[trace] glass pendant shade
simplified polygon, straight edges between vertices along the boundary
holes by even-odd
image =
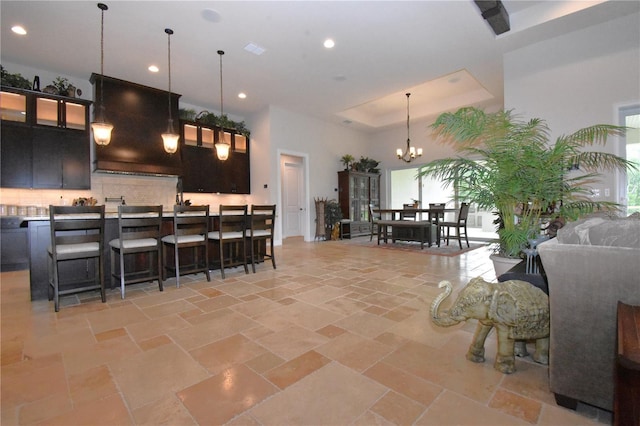
[[[113,129],[113,125],[109,124],[110,123],[96,121],[91,123],[91,127],[93,131],[94,140],[96,144],[101,146],[105,146],[109,144],[111,140],[111,133]]]
[[[168,127],[166,132],[161,135],[162,136],[164,148],[167,153],[172,154],[176,152],[178,147],[179,135],[174,131],[173,124],[173,120],[169,119]]]
[[[230,144],[223,141],[222,141],[215,144],[216,154],[219,160],[224,161],[228,159],[229,157],[230,148]]]

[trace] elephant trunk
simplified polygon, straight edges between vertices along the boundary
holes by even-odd
[[[439,284],[439,288],[444,288],[445,290],[435,298],[431,305],[430,310],[431,318],[434,323],[439,326],[444,327],[449,327],[457,324],[461,321],[455,319],[451,317],[447,311],[445,311],[440,314],[438,312],[441,302],[449,296],[452,292],[452,284],[448,281],[441,281]]]

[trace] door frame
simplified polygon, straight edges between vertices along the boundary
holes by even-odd
[[[276,237],[275,244],[282,244],[283,236],[283,226],[284,222],[283,217],[284,213],[284,205],[282,185],[283,171],[283,156],[302,158],[303,187],[303,193],[302,197],[304,213],[303,213],[302,230],[304,241],[308,242],[313,240],[310,234],[310,226],[311,220],[309,195],[310,191],[309,186],[309,155],[306,153],[283,149],[277,149],[277,197],[278,203],[282,206],[280,213],[277,217],[278,228],[282,231]]]

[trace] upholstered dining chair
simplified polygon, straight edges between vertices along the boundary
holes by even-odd
[[[251,205],[250,227],[247,231],[247,239],[250,245],[250,257],[253,273],[256,273],[256,255],[265,260],[270,259],[272,263],[273,269],[276,269],[274,250],[274,232],[276,209],[276,205]],[[264,241],[264,251],[262,251]]]
[[[102,302],[106,302],[103,257],[105,214],[105,206],[57,206],[51,205],[49,209],[50,215],[50,231],[51,243],[48,248],[49,270],[49,301],[53,298],[55,311],[59,312],[60,296],[90,290],[100,289]],[[61,275],[61,264],[86,259],[87,265],[82,267],[87,271],[86,286],[76,286],[72,289],[64,289],[65,281]],[[87,261],[91,259],[95,260],[92,268]],[[88,277],[93,271],[93,278]]]
[[[467,221],[469,210],[469,203],[461,203],[460,209],[455,220],[456,221],[449,221],[441,222],[440,226],[443,231],[446,227],[446,242],[448,246],[450,239],[457,239],[459,243],[460,249],[462,249],[462,238],[464,238],[468,248],[469,246],[467,231]],[[450,235],[451,228],[453,228],[457,231],[455,235]]]
[[[125,284],[137,283],[158,280],[159,291],[163,291],[162,270],[162,247],[161,234],[163,205],[144,206],[120,205],[118,209],[118,238],[114,239],[109,242],[111,250],[111,273],[112,287],[114,279],[119,280],[122,300],[125,296]],[[136,270],[126,271],[126,264],[131,266],[132,262],[127,263],[126,258],[145,253],[148,266],[146,270]],[[153,268],[155,263],[155,272]]]
[[[168,269],[174,269],[176,278],[176,286],[180,287],[180,276],[183,275],[204,272],[208,281],[210,281],[210,276],[208,264],[208,250],[207,237],[209,226],[209,205],[195,206],[175,205],[173,211],[173,233],[162,238],[163,248],[163,279],[166,278],[166,273]],[[191,249],[191,256],[189,265],[183,265],[182,270],[180,264],[180,249],[184,252],[187,248]],[[167,262],[168,249],[172,248],[174,253],[174,267]]]
[[[219,256],[219,264],[222,278],[225,279],[225,267],[243,266],[246,274],[248,273],[246,244],[247,228],[247,217],[248,205],[220,205],[219,209],[218,224],[218,229],[208,233],[208,240],[213,241],[218,244]]]

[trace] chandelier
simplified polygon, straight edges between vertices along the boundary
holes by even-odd
[[[396,154],[398,158],[408,163],[412,161],[417,157],[422,157],[422,148],[417,148],[411,146],[410,139],[410,126],[409,105],[409,101],[410,93],[406,93],[407,101],[407,136],[406,147],[404,151],[400,148],[396,149]]]

